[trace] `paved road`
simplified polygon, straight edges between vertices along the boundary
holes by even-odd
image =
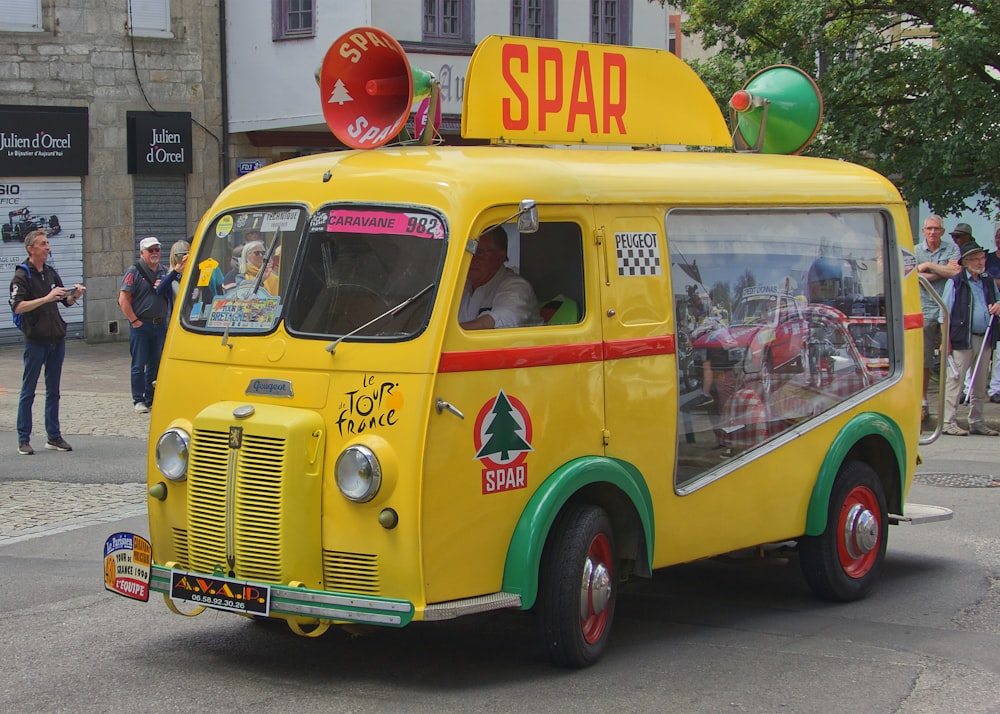
[[[129,358],[127,342],[95,345],[70,340],[63,372],[60,418],[63,435],[75,447],[72,454],[44,450],[44,386],[40,383],[34,407],[34,433],[32,442],[37,454],[30,457],[17,455],[16,412],[23,364],[21,346],[0,347],[0,546],[32,538],[145,513],[144,478],[142,467],[148,434],[149,415],[136,414],[132,408],[129,383]]]

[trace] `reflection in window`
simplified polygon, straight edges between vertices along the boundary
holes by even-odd
[[[797,213],[678,211],[670,213],[666,222],[677,323],[679,388],[680,396],[677,484],[684,485],[733,458],[834,407],[889,375],[894,365],[883,269],[887,222],[881,213],[804,211]]]

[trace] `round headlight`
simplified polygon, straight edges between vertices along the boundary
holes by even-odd
[[[336,482],[341,493],[348,499],[354,502],[361,503],[369,501],[377,494],[381,484],[382,474],[381,466],[376,456],[369,448],[359,445],[349,447],[342,452],[337,459],[335,467]]]
[[[185,479],[188,462],[190,437],[184,430],[177,428],[171,428],[159,437],[156,446],[155,456],[157,466],[166,478],[175,481],[181,481]]]

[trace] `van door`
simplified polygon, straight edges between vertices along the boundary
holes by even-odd
[[[614,206],[597,209],[598,236],[601,243],[602,273],[601,313],[605,359],[604,365],[606,426],[605,454],[635,465],[646,479],[654,504],[661,503],[672,491],[672,477],[675,452],[677,363],[674,336],[674,309],[662,213],[653,207]]]
[[[523,327],[466,331],[457,321],[462,289],[455,291],[432,399],[445,401],[465,417],[448,410],[430,414],[427,432],[422,510],[424,566],[428,602],[439,602],[500,591],[508,546],[523,509],[540,484],[568,460],[603,452],[604,401],[602,381],[599,270],[590,208],[540,206],[538,233],[519,235],[514,225],[507,224],[509,267],[530,282],[538,303]],[[475,221],[477,231],[514,214],[517,205],[495,209]],[[463,253],[461,272],[463,284],[473,256]]]

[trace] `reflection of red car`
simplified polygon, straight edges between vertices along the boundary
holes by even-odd
[[[697,335],[692,344],[694,360],[699,364],[709,359],[713,369],[738,369],[745,374],[758,374],[765,394],[771,390],[771,375],[775,372],[801,372],[807,368],[809,328],[800,304],[792,295],[778,290],[774,287],[759,286],[745,289],[728,325],[721,325]]]

